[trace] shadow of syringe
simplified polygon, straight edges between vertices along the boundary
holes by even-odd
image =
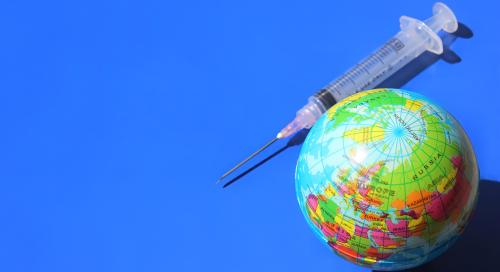
[[[403,67],[396,72],[391,76],[376,86],[376,88],[400,88],[419,74],[428,67],[441,59],[446,62],[452,64],[459,63],[462,59],[449,47],[454,43],[457,38],[463,38],[467,39],[472,37],[473,33],[469,27],[459,22],[457,31],[453,33],[443,32],[439,35],[443,43],[443,53],[439,55],[426,51]],[[303,129],[295,134],[284,146],[277,150],[227,182],[222,186],[225,188],[248,174],[289,148],[300,145],[303,143],[310,129]]]

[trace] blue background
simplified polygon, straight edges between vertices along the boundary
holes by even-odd
[[[215,180],[235,163],[264,143],[289,121],[308,96],[374,50],[399,30],[398,17],[404,15],[424,19],[431,15],[431,1],[226,1],[3,1],[0,7],[0,271],[319,271],[366,271],[335,256],[313,236],[298,208],[294,190],[294,168],[300,147],[290,148],[226,190],[214,185]],[[481,171],[481,199],[473,221],[456,247],[428,267],[467,269],[467,264],[492,270],[493,261],[486,258],[498,255],[494,242],[499,242],[499,212],[490,205],[500,194],[498,165],[500,121],[499,91],[500,57],[499,4],[494,1],[446,1],[459,18],[474,34],[470,39],[458,38],[450,47],[462,60],[453,64],[439,59],[410,78],[403,88],[421,93],[445,107],[463,124],[476,150]]]

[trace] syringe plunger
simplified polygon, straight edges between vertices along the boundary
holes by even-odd
[[[294,120],[290,123],[278,133],[277,138],[285,138],[293,134],[303,128],[310,128],[322,114],[338,101],[357,92],[374,88],[390,76],[399,69],[427,50],[436,54],[441,54],[443,50],[443,44],[437,33],[442,29],[448,32],[452,32],[456,31],[458,24],[457,19],[449,7],[439,2],[434,4],[433,9],[433,16],[423,21],[406,16],[401,16],[400,23],[401,31],[368,57],[363,60],[340,77],[329,84],[323,89],[315,95],[310,97],[308,103],[298,111]]]
[[[219,181],[227,176],[279,139],[285,138],[304,128],[310,128],[321,116],[327,110],[337,102],[359,91],[373,89],[395,72],[425,51],[441,54],[443,50],[442,41],[436,33],[442,29],[448,32],[457,31],[458,23],[452,11],[445,4],[437,2],[433,7],[433,16],[423,21],[406,16],[401,16],[400,21],[401,31],[373,53],[348,71],[343,75],[309,98],[308,103],[298,111],[294,120],[279,132],[277,136],[242,161],[222,176]]]

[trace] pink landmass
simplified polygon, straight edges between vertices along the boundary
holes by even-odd
[[[366,197],[369,192],[369,188],[367,186],[365,187],[360,187],[358,190],[361,196],[362,195],[364,197]]]
[[[442,199],[440,197],[444,196],[437,192],[433,192],[431,197],[431,201],[429,203],[425,204],[425,208],[427,212],[434,220],[439,221],[446,219],[446,213],[443,207]]]
[[[388,233],[382,231],[376,230],[371,230],[370,233],[372,238],[377,245],[381,246],[385,246],[387,247],[392,246],[396,246],[400,244],[399,242],[392,239]]]
[[[470,185],[465,179],[463,172],[462,158],[460,156],[456,156],[451,159],[453,164],[457,169],[456,181],[454,187],[445,194],[441,194],[438,192],[434,192],[432,195],[431,201],[424,206],[427,212],[433,219],[437,221],[441,221],[446,220],[449,215],[453,218],[462,211],[461,210],[465,205],[468,198],[468,194],[470,193]]]
[[[456,156],[452,158],[451,159],[452,162],[455,167],[456,168],[457,168],[461,169],[462,167],[462,157],[460,156]]]
[[[345,243],[350,239],[351,239],[351,235],[345,230],[341,227],[340,226],[337,235],[337,241]]]
[[[309,194],[308,198],[307,199],[307,203],[310,208],[314,211],[315,211],[318,205],[318,198],[313,194]]]
[[[347,185],[343,184],[339,186],[339,190],[342,195],[348,194],[348,195],[353,193],[349,191],[351,191]]]
[[[358,225],[355,225],[355,235],[358,236],[366,238],[368,238],[368,230],[369,230],[368,228],[364,228]]]
[[[393,223],[391,219],[386,219],[385,224],[386,222],[387,227],[391,233],[392,232],[395,235],[400,237],[404,237],[406,238],[412,235],[408,229],[409,221],[405,220],[400,220],[395,224]]]

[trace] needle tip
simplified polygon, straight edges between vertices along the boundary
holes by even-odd
[[[219,180],[215,183],[217,184],[223,179],[232,173],[241,166],[247,162],[275,142],[281,138],[277,137],[275,138],[274,138],[249,156],[232,168],[219,178]],[[280,134],[282,133],[278,133],[278,136],[282,135]]]

